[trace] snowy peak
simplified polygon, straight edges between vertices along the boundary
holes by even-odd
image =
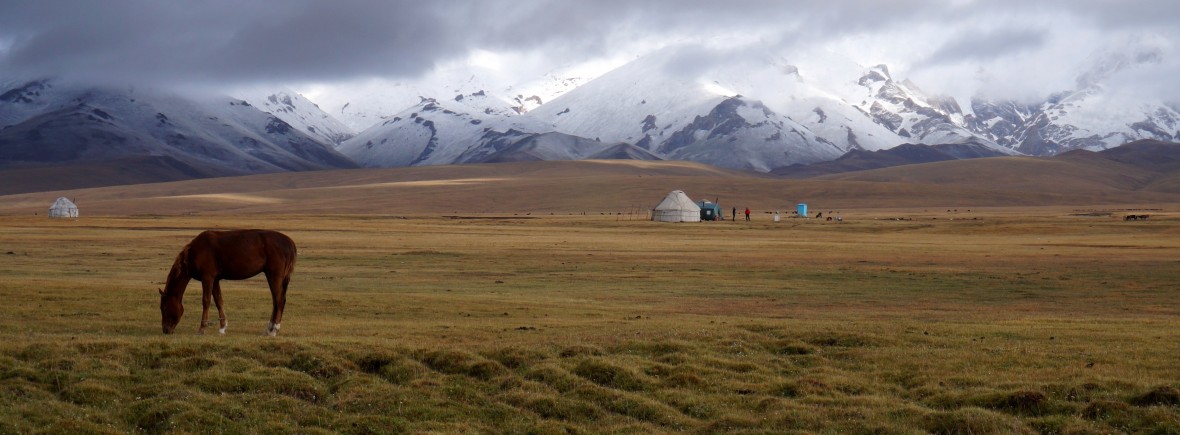
[[[386,167],[541,160],[574,160],[590,158],[616,158],[628,155],[648,157],[628,144],[606,143],[553,131],[554,127],[528,117],[504,117],[502,113],[486,110],[465,113],[457,104],[469,99],[446,101],[423,97],[418,104],[388,119],[341,145],[339,151],[368,166]]]
[[[929,144],[956,143],[971,141],[992,142],[989,138],[980,135],[968,128],[968,124],[957,101],[950,97],[928,96],[909,80],[898,82],[893,79],[885,65],[878,65],[869,69],[857,80],[857,84],[863,88],[863,98],[856,106],[869,116],[873,121],[906,140]]]
[[[555,128],[528,118],[508,115],[509,109],[501,102],[490,98],[483,90],[457,95],[448,100],[420,97],[418,103],[388,118],[338,146],[338,150],[366,166],[387,167],[465,163],[490,155],[479,149],[489,146],[503,145],[507,138],[522,139],[526,135],[552,132]]]
[[[523,85],[509,87],[504,93],[510,96],[514,111],[519,114],[527,113],[537,108],[569,91],[574,89],[590,80],[586,77],[576,77],[562,76],[555,73],[548,73],[540,79]]]
[[[261,110],[270,113],[304,133],[322,140],[326,143],[335,145],[355,135],[351,129],[320,109],[320,107],[299,94],[288,90],[270,93],[265,92],[243,93],[242,98]]]
[[[758,100],[741,96],[737,90],[759,88],[752,83],[763,80],[781,83],[800,80],[798,68],[793,65],[775,62],[761,63],[765,67],[754,80],[744,73],[745,65],[687,74],[675,68],[681,54],[675,46],[638,58],[599,77],[526,114],[552,124],[561,132],[583,137],[630,143],[661,158],[691,160],[726,167],[764,171],[782,165],[836,158],[846,149],[816,135],[807,128]]]
[[[880,64],[869,69],[858,79],[857,83],[861,86],[868,87],[876,83],[888,83],[893,81],[886,65]]]
[[[422,97],[448,102],[451,109],[464,112],[495,114],[504,118],[528,112],[585,83],[592,77],[567,68],[555,70],[535,79],[530,78],[506,80],[502,72],[485,66],[466,64],[442,65],[418,79],[398,81],[377,80],[361,85],[362,93],[353,89],[338,91],[331,88],[318,89],[315,93],[328,112],[356,131],[362,131],[396,115],[417,104]]]
[[[740,95],[722,100],[706,114],[696,116],[691,122],[670,134],[667,139],[656,147],[657,155],[664,155],[674,159],[704,162],[719,166],[767,172],[774,168],[792,164],[830,160],[843,154],[845,150],[825,139],[818,137],[805,127],[772,111],[760,102],[746,100]]]

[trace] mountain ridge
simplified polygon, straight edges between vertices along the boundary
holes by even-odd
[[[1051,94],[1041,104],[976,98],[962,104],[952,97],[925,94],[912,80],[895,78],[886,64],[864,67],[848,63],[837,68],[814,70],[774,58],[748,58],[694,72],[678,71],[681,57],[692,54],[696,47],[670,46],[638,57],[593,78],[563,81],[556,75],[546,76],[555,85],[549,99],[497,94],[496,87],[483,82],[480,95],[513,108],[479,115],[484,126],[502,124],[509,118],[531,126],[529,133],[555,132],[608,142],[628,143],[665,159],[685,159],[734,168],[768,172],[784,166],[832,160],[854,149],[879,150],[907,143],[938,145],[963,143],[985,146],[1010,155],[1051,155],[1079,148],[1100,150],[1142,138],[1168,140],[1180,137],[1180,115],[1162,102],[1143,102],[1140,108],[1118,116],[1118,121],[1091,125],[1105,100],[1113,97],[1101,84],[1108,75],[1092,75],[1079,83],[1080,88]],[[362,163],[370,160],[366,153],[349,153],[347,144],[340,149]],[[433,160],[397,164],[441,164],[462,162]],[[739,115],[733,110],[739,101],[746,110]],[[1118,68],[1134,68],[1134,62],[1127,61]]]
[[[729,168],[784,174],[810,163],[833,162],[856,151],[880,151],[910,144],[937,145],[957,159],[993,155],[1057,155],[1076,149],[1103,150],[1139,139],[1174,140],[1180,137],[1180,115],[1171,106],[1150,99],[1135,101],[1104,84],[1114,73],[1155,59],[1151,56],[1117,58],[1079,75],[1078,88],[1051,94],[1038,104],[972,99],[967,106],[951,97],[926,94],[914,81],[895,77],[886,64],[864,67],[843,59],[826,68],[796,64],[772,55],[728,56],[725,63],[685,71],[683,58],[698,55],[699,48],[677,44],[648,53],[594,76],[551,73],[522,85],[497,83],[474,70],[451,65],[440,74],[447,82],[398,84],[391,92],[405,98],[416,93],[418,102],[393,113],[374,113],[389,105],[371,104],[349,122],[340,121],[303,96],[290,90],[237,92],[238,97],[207,95],[197,98],[169,96],[147,89],[90,87],[53,80],[9,82],[0,87],[0,166],[113,160],[133,156],[171,156],[184,164],[226,166],[223,170],[190,173],[247,173],[357,166],[386,167],[605,157],[695,161]],[[359,132],[350,127],[361,119],[381,120]],[[822,164],[792,176],[821,173]],[[330,111],[347,115],[349,102]],[[829,172],[852,161],[828,164]],[[862,169],[881,163],[862,163]]]

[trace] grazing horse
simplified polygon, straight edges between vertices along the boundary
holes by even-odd
[[[266,230],[233,230],[229,231],[203,231],[183,248],[176,258],[167,277],[165,289],[159,290],[163,332],[168,335],[174,330],[183,314],[183,295],[190,280],[195,278],[201,282],[203,293],[203,311],[198,333],[203,334],[208,320],[210,298],[215,300],[219,318],[219,333],[224,334],[228,325],[223,307],[221,289],[219,283],[221,279],[242,280],[264,273],[270,288],[273,306],[271,317],[266,333],[274,337],[279,330],[285,304],[287,289],[296,259],[296,247],[293,241],[282,233]]]

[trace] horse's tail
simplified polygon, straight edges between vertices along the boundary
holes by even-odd
[[[298,253],[298,249],[293,240],[287,236],[280,233],[280,240],[287,246],[283,247],[283,251],[289,252],[290,256],[289,261],[286,262],[286,266],[284,272],[284,276],[289,276],[293,273]]]

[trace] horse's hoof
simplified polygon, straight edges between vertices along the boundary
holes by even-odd
[[[219,330],[219,334],[221,335],[225,335],[226,333],[226,328],[220,328]]]

